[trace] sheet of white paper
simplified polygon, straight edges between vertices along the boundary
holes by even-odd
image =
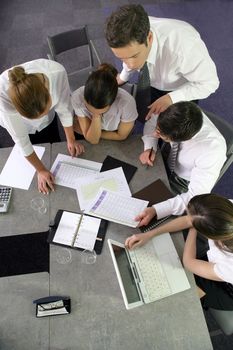
[[[122,167],[121,167],[110,170],[86,177],[80,178],[78,183],[77,190],[77,194],[81,210],[85,210],[89,206],[91,201],[95,198],[100,188],[103,188],[119,194],[122,194],[126,196],[132,196],[126,179],[123,171]]]
[[[84,159],[77,158],[73,158],[69,156],[61,154],[58,154],[52,166],[51,171],[55,177],[55,184],[60,185],[67,187],[76,189],[79,179],[86,176],[99,173],[100,169],[101,169],[102,163],[91,161]]]
[[[4,167],[0,175],[0,184],[3,185],[28,190],[32,181],[33,177],[35,173],[35,169],[27,160],[22,154],[19,148],[15,145],[12,150]],[[37,155],[40,160],[45,152],[45,147],[39,146],[33,146],[34,150]]]
[[[76,231],[79,224],[79,221],[81,217],[81,214],[73,213],[64,211],[60,220],[58,227],[54,236],[53,241],[54,242],[66,245],[71,246],[74,241],[74,246],[84,249],[93,250],[95,243],[100,224],[101,220],[97,218],[86,216],[84,215],[80,226],[78,232]],[[74,239],[76,232],[77,236],[75,240]]]
[[[124,196],[117,194],[113,192],[102,189],[100,189],[96,197],[92,202],[85,212],[91,215],[103,218],[104,219],[132,227],[135,227],[139,224],[133,219],[139,214],[147,207],[149,201],[141,200],[136,198]]]

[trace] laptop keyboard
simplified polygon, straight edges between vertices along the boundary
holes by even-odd
[[[135,256],[139,266],[140,266],[140,270],[148,296],[149,300],[152,301],[159,299],[171,294],[171,289],[170,287],[162,266],[158,259],[157,255],[151,242],[137,249],[134,250]]]

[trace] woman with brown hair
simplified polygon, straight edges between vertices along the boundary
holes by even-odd
[[[31,144],[50,142],[50,143],[60,141],[59,132],[57,122],[57,114],[63,126],[67,141],[68,152],[73,156],[77,156],[84,151],[84,147],[75,140],[73,129],[73,112],[70,95],[70,90],[66,71],[63,66],[56,62],[44,59],[38,59],[4,71],[0,76],[0,125],[6,129],[15,143],[21,150],[26,159],[33,165],[37,172],[38,182],[38,188],[40,192],[46,193],[50,190],[54,190],[54,176],[44,165],[37,156]]]
[[[183,256],[183,262],[185,267],[195,274],[196,282],[199,288],[198,291],[204,307],[212,307],[216,309],[229,310],[233,310],[233,203],[229,200],[221,196],[214,194],[203,194],[193,197],[190,201],[187,208],[187,215],[180,217],[152,230],[145,233],[133,235],[126,240],[125,245],[130,249],[138,247],[146,243],[154,236],[167,232],[176,232],[188,228],[189,230],[185,244]],[[202,241],[199,239],[199,235],[207,239],[208,243],[206,251],[202,256],[197,256],[197,252]]]
[[[93,144],[97,144],[101,138],[111,140],[122,140],[126,139],[132,130],[136,119],[138,115],[134,98],[126,91],[118,87],[117,78],[117,71],[111,64],[103,63],[89,76],[85,85],[72,93],[72,102],[76,116],[74,120],[74,130],[78,133],[83,135],[87,141]]]

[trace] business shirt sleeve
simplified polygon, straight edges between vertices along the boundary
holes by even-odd
[[[182,215],[186,209],[187,205],[191,198],[197,195],[206,193],[210,193],[216,182],[218,178],[221,169],[226,159],[226,145],[222,144],[216,152],[216,146],[217,145],[213,144],[208,152],[206,149],[209,145],[204,145],[199,151],[199,155],[195,161],[195,165],[191,172],[190,181],[187,192],[176,196],[175,197],[154,205],[152,206],[156,209],[157,217],[159,219],[169,215]],[[202,148],[205,146],[205,149]]]
[[[69,84],[67,74],[64,68],[61,65],[61,69],[57,74],[57,79],[55,89],[55,94],[57,94],[57,103],[54,107],[55,111],[56,111],[63,126],[64,127],[69,127],[73,125],[73,110],[71,102],[71,93]]]
[[[5,112],[4,120],[1,124],[8,132],[17,146],[18,146],[24,156],[28,156],[32,154],[34,151],[33,147],[30,140],[27,129],[22,120],[21,121],[22,117],[17,113],[10,113]]]
[[[209,54],[204,42],[197,40],[192,47],[188,52],[183,52],[182,56],[177,56],[176,60],[173,64],[174,69],[176,69],[177,73],[185,78],[185,83],[175,90],[169,93],[173,103],[180,101],[189,101],[198,99],[202,99],[208,97],[211,93],[215,92],[219,85],[219,80],[217,74],[216,67]]]
[[[142,139],[144,144],[144,150],[150,149],[152,146],[155,151],[158,149],[157,148],[158,139],[153,135],[157,124],[157,120],[158,116],[153,114],[151,118],[146,122],[144,126]]]

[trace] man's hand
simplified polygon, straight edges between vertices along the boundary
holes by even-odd
[[[139,247],[145,244],[150,240],[150,236],[146,233],[138,233],[140,234],[135,234],[127,238],[125,242],[125,245],[127,249],[133,249],[137,247]]]
[[[77,156],[83,153],[84,151],[84,146],[76,140],[71,140],[73,141],[67,141],[67,147],[69,152],[72,157]]]
[[[54,191],[54,185],[55,179],[52,173],[45,169],[37,172],[38,184],[38,188],[39,192],[43,193],[44,194],[48,194],[49,192],[49,190]]]
[[[146,150],[140,154],[139,159],[143,165],[147,165],[152,166],[154,165],[155,158],[155,154],[156,155],[154,150],[153,149],[152,153],[150,157],[150,149],[148,149]]]
[[[147,208],[140,214],[135,218],[135,221],[139,221],[138,227],[145,226],[143,225],[148,225],[151,220],[155,215],[156,217],[156,211],[154,207],[150,207],[148,208]]]
[[[158,114],[164,111],[173,103],[169,94],[167,94],[159,98],[149,106],[147,107],[150,108],[150,109],[146,117],[145,116],[145,120],[149,120],[154,112],[154,114]]]

